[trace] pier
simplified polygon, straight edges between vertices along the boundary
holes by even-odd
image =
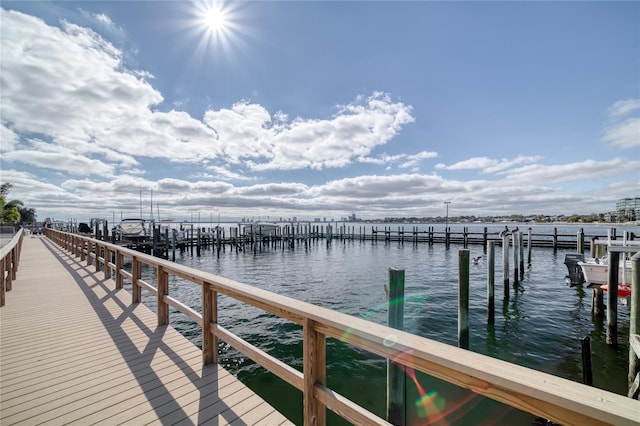
[[[284,424],[287,420],[246,389],[217,364],[218,342],[222,340],[302,392],[305,424],[326,424],[326,408],[355,424],[390,424],[326,386],[326,339],[336,339],[392,361],[400,367],[420,371],[534,415],[565,425],[636,425],[640,423],[640,401],[414,335],[177,264],[96,239],[48,229],[45,238],[26,236],[17,257],[9,255],[17,241],[2,249],[3,292],[8,281],[10,287],[0,311],[2,393],[0,399],[0,423],[10,424],[37,419],[54,423],[147,423]],[[303,369],[299,371],[230,332],[218,320],[218,294],[261,309],[302,327]],[[168,326],[171,306],[201,324],[203,348],[197,348]],[[169,276],[202,288],[201,306],[188,307],[169,293]],[[142,290],[157,298],[157,310],[151,311],[140,302]],[[144,282],[139,275],[142,265],[156,269],[155,282]],[[131,283],[131,294],[122,288],[125,280]],[[72,390],[76,382],[84,383],[82,390]],[[241,390],[230,392],[234,385]]]
[[[414,244],[437,244],[487,247],[487,242],[493,242],[499,247],[503,242],[501,230],[491,230],[486,225],[482,231],[473,231],[465,225],[462,229],[452,230],[448,225],[441,228],[433,225],[425,227],[416,226],[343,223],[327,223],[319,224],[311,222],[279,223],[273,232],[265,232],[261,226],[248,223],[208,226],[195,222],[171,223],[181,228],[169,228],[167,224],[158,224],[149,221],[148,237],[138,241],[118,241],[114,234],[110,234],[106,220],[101,220],[94,227],[90,236],[141,252],[165,258],[175,259],[175,250],[195,252],[199,256],[202,249],[213,249],[218,252],[228,250],[254,252],[265,249],[307,247],[312,243],[322,241],[328,244],[352,241],[369,242],[373,244],[383,243]],[[523,235],[523,245],[529,250],[533,247],[549,248],[554,250],[572,249],[583,254],[586,244],[601,239],[616,238],[616,228],[611,228],[610,235],[589,234],[582,227],[577,234],[562,234],[555,226],[550,234],[535,232],[531,227],[520,229],[512,227],[509,233],[517,231]],[[70,222],[65,228],[73,232],[77,232],[77,226]]]
[[[58,248],[45,238],[26,236],[24,240],[18,273],[5,305],[0,310],[1,389],[0,406],[0,424],[95,424],[174,424],[290,424],[285,418],[218,364],[203,364],[201,351],[169,325],[157,325],[157,316],[143,304],[131,304],[131,296],[97,274],[83,262]]]

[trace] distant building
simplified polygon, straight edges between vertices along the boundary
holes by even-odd
[[[619,199],[616,203],[616,210],[615,215],[617,216],[617,220],[626,220],[633,221],[637,220],[640,215],[640,197],[636,197],[634,198],[629,198]]]

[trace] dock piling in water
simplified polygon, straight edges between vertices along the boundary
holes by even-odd
[[[509,235],[505,232],[502,236],[502,250],[503,272],[504,295],[504,299],[509,299],[509,273],[510,275],[509,266]]]
[[[640,253],[636,253],[631,259],[631,284],[630,307],[630,324],[629,328],[630,340],[629,359],[629,370],[628,379],[630,387],[634,382],[636,378],[640,375],[640,345],[635,346],[633,343],[640,343],[640,257]]]
[[[490,325],[495,323],[495,241],[488,241],[487,244],[487,314],[487,320]]]
[[[518,256],[519,252],[518,248],[519,244],[519,232],[515,230],[512,234],[513,256],[513,284],[516,288],[519,282]]]
[[[617,346],[617,315],[618,283],[619,263],[620,253],[611,251],[608,252],[608,278],[607,282],[608,286],[607,297],[607,328],[606,341],[607,345]]]
[[[460,249],[459,254],[458,295],[458,347],[465,349],[469,349],[469,262],[470,254],[469,249]]]
[[[593,386],[592,362],[591,351],[591,341],[589,336],[585,336],[581,341],[582,364],[583,372],[583,383],[589,386]]]
[[[396,426],[404,425],[406,420],[404,406],[405,396],[405,387],[406,377],[404,367],[395,363],[391,360],[387,360],[387,421]],[[388,301],[388,323],[389,327],[401,330],[403,329],[404,301],[405,271],[403,269],[389,268],[389,283],[387,291]]]

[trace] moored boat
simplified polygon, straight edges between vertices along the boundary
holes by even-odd
[[[588,258],[582,262],[578,262],[582,272],[585,282],[597,285],[604,285],[608,283],[609,266],[606,259]],[[629,261],[619,262],[618,279],[618,284],[626,284],[631,282],[631,262]]]
[[[122,219],[120,224],[116,227],[115,231],[116,239],[123,242],[143,242],[147,240],[148,236],[148,231],[145,225],[145,220],[138,218],[129,218],[125,219]]]
[[[281,228],[278,224],[272,222],[258,221],[254,223],[242,224],[245,233],[250,234],[254,234],[257,236],[266,237],[273,236],[277,235],[277,231]]]

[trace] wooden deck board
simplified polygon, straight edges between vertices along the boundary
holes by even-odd
[[[116,290],[113,280],[103,280],[103,273],[64,252],[42,237],[27,237],[24,242],[18,274],[11,291],[7,293],[7,304],[0,309],[0,424],[117,424],[269,424],[291,424],[288,420],[219,365],[201,366],[201,351],[170,326],[157,326],[156,314],[143,305],[131,305],[131,294],[124,290]]]

